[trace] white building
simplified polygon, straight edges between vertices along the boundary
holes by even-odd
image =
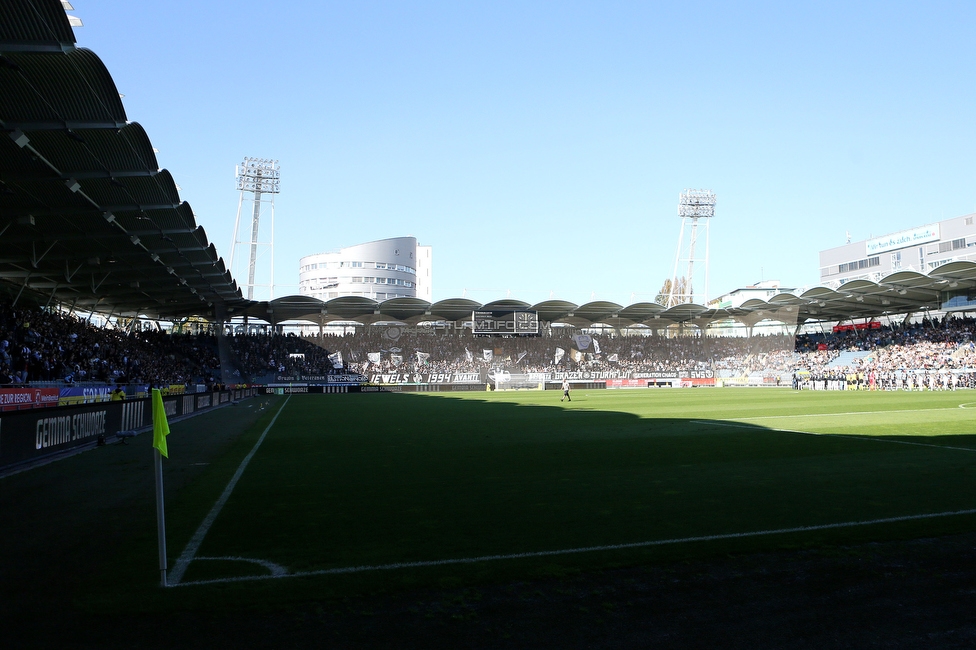
[[[741,307],[747,301],[757,299],[767,302],[774,296],[780,293],[793,293],[795,288],[782,288],[779,280],[766,280],[755,284],[734,290],[720,297],[710,301],[707,306],[716,309],[732,309]]]
[[[783,288],[779,280],[765,280],[755,284],[736,289],[708,302],[707,307],[714,309],[738,309],[748,302],[754,300],[759,300],[768,303],[775,295],[783,293],[800,293],[796,288]],[[751,328],[734,319],[729,319],[712,322],[709,328],[713,336],[738,336],[788,334],[792,334],[795,323],[784,323],[776,318],[773,314],[769,314],[767,319],[756,322]]]
[[[861,279],[877,282],[882,278],[898,271],[910,270],[925,274],[942,265],[953,261],[962,260],[976,261],[976,226],[973,221],[976,214],[969,214],[906,230],[825,250],[820,252],[820,285],[835,289],[850,281]]]
[[[305,256],[300,259],[299,294],[325,300],[346,296],[360,296],[380,301],[402,297],[416,297],[432,302],[432,246],[420,246],[415,237],[400,237],[374,241],[340,249],[336,251]]]

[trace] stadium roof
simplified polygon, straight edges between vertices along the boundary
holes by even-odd
[[[140,125],[129,122],[111,76],[94,52],[76,48],[73,32],[61,3],[54,0],[5,0],[0,6],[0,127],[6,137],[0,137],[0,278],[14,293],[23,290],[82,309],[170,317],[198,314],[215,316],[241,309],[248,304],[203,229],[196,224],[191,206],[182,200],[169,172],[159,169],[151,142]]]
[[[84,310],[166,318],[198,315],[219,320],[243,314],[272,323],[301,319],[321,323],[348,321],[363,323],[467,320],[474,309],[534,309],[543,321],[580,326],[599,324],[623,326],[688,323],[700,326],[731,318],[750,326],[767,319],[788,323],[846,320],[939,309],[952,293],[976,289],[976,263],[954,261],[925,274],[903,270],[874,282],[856,280],[835,290],[820,286],[797,295],[784,293],[726,310],[687,303],[669,308],[649,301],[625,306],[599,300],[581,305],[552,299],[533,305],[511,298],[482,305],[462,297],[431,303],[410,297],[378,302],[362,297],[345,297],[324,301],[304,296],[291,296],[266,302],[247,301],[167,171],[159,169],[152,144],[140,124],[129,122],[111,75],[93,52],[75,47],[74,34],[59,0],[3,0],[0,4],[0,178],[0,285],[15,296],[27,290],[40,302],[55,301]]]
[[[579,326],[604,324],[616,327],[639,326],[662,326],[674,323],[687,323],[701,327],[731,318],[748,326],[767,320],[799,325],[807,321],[841,321],[940,309],[948,291],[958,291],[976,288],[976,262],[951,262],[926,275],[902,270],[875,282],[860,280],[847,283],[837,290],[818,286],[799,294],[779,293],[766,300],[753,299],[736,308],[714,308],[688,303],[669,308],[653,302],[636,303],[626,307],[612,302],[597,301],[579,305],[566,301],[550,300],[533,305],[512,298],[483,304],[464,299],[454,299],[431,303],[415,298],[399,298],[380,302],[360,297],[345,297],[324,301],[302,296],[293,296],[255,304],[246,310],[249,315],[275,323],[294,320],[307,320],[323,324],[336,321],[361,323],[398,322],[413,324],[425,321],[456,321],[469,319],[473,310],[503,310],[526,309],[537,311],[542,321]]]

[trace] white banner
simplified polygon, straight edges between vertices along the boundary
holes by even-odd
[[[493,360],[493,356],[494,356],[493,350],[489,349],[483,349],[483,357],[484,361],[489,362]]]
[[[392,362],[394,366],[398,366],[402,364],[402,356],[397,354],[392,354],[391,357],[391,362]]]
[[[338,369],[342,369],[344,367],[341,352],[336,352],[327,356],[334,368]]]
[[[368,361],[375,364],[379,364],[381,361],[381,354],[378,352],[371,352],[367,354]]]
[[[592,341],[593,346],[595,354],[600,354],[601,352],[598,340],[594,338]]]
[[[562,348],[558,347],[555,350],[554,360],[554,364],[558,364],[565,354],[565,352]]]
[[[389,327],[383,330],[382,337],[387,340],[395,341],[399,339],[402,333],[401,328],[397,327]]]
[[[416,353],[418,366],[427,363],[431,354],[418,351]]]
[[[573,339],[576,345],[578,350],[582,351],[588,349],[592,341],[591,336],[584,334],[578,334],[573,336]]]
[[[473,362],[473,355],[471,351],[466,348],[465,349],[465,354],[467,362],[469,363]]]

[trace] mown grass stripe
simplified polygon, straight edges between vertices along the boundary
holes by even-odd
[[[868,442],[874,442],[915,446],[971,452],[976,452],[976,448],[972,448],[897,440],[874,436],[861,436],[846,434],[824,433],[799,430],[765,427],[747,423],[692,420],[693,423],[711,426],[752,429],[759,431],[770,431],[812,436],[850,439]]]
[[[554,550],[480,556],[476,557],[357,566],[279,574],[222,578],[184,582],[170,586],[189,586],[286,578],[291,577],[308,577],[357,573],[478,563],[496,561],[525,559],[605,551],[623,550],[667,545],[737,539],[762,536],[809,532],[842,528],[876,525],[936,518],[976,514],[976,508],[957,511],[900,516],[878,519],[734,533],[679,538]]]
[[[194,558],[207,533],[222,509],[247,466],[291,398],[288,396],[281,406],[248,454],[244,458],[222,493],[181,554],[168,576],[168,586],[174,586],[180,584],[187,568]]]

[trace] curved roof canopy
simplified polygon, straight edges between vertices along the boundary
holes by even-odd
[[[668,307],[652,302],[636,303],[625,307],[611,302],[597,301],[579,305],[568,301],[548,300],[533,305],[510,298],[483,304],[465,299],[452,299],[431,303],[415,298],[400,298],[379,302],[364,298],[346,297],[323,301],[307,297],[290,297],[255,305],[247,311],[251,315],[277,323],[287,320],[306,320],[323,323],[340,320],[367,324],[377,322],[463,321],[470,319],[473,310],[503,310],[526,309],[536,311],[544,322],[582,326],[601,324],[617,327],[636,326],[662,327],[677,322],[705,328],[713,322],[731,319],[751,326],[763,321],[779,322],[790,325],[808,321],[840,321],[907,313],[939,308],[952,292],[964,292],[968,289],[976,289],[976,263],[963,261],[947,264],[928,275],[901,271],[882,279],[877,283],[861,280],[847,283],[838,290],[825,287],[815,287],[800,294],[780,293],[767,300],[751,299],[736,308],[720,309],[689,303]]]
[[[159,169],[151,144],[142,126],[129,122],[112,78],[100,59],[90,50],[75,48],[74,36],[63,8],[57,0],[5,0],[0,15],[0,184],[0,278],[15,294],[25,290],[81,309],[167,317],[198,315],[219,317],[239,311],[248,304],[203,229],[196,224],[191,206],[182,200],[170,173]]]

